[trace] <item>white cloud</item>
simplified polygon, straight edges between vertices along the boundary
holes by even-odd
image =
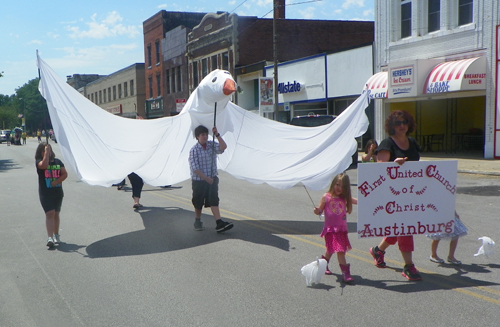
[[[364,7],[364,0],[345,0],[343,4],[342,3],[342,8],[347,9],[348,9],[352,6]]]
[[[91,22],[84,23],[88,26],[88,30],[82,30],[77,26],[67,26],[66,29],[70,32],[70,37],[77,39],[78,38],[87,38],[100,39],[122,35],[132,38],[141,34],[138,27],[133,25],[126,26],[120,23],[123,19],[115,10],[107,15],[107,17],[100,22],[96,21],[97,15],[96,13],[91,16]]]
[[[53,32],[48,32],[47,35],[48,37],[53,39],[57,39],[61,36],[59,34],[51,33]]]
[[[304,10],[298,10],[303,19],[313,19],[314,17],[315,8],[313,7],[309,7]]]
[[[342,10],[340,9],[334,10],[334,13],[337,14],[341,14],[342,12]]]
[[[371,16],[372,18],[374,14],[374,10],[372,9],[367,10],[363,11],[363,16],[366,17]]]
[[[33,40],[27,43],[30,44],[40,44],[38,45],[42,44],[42,41],[38,40]]]
[[[164,9],[168,7],[167,4],[162,4],[157,7],[159,9]]]
[[[263,7],[267,7],[272,8],[273,0],[258,0],[257,3],[258,6]]]

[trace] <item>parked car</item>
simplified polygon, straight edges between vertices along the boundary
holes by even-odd
[[[337,116],[335,115],[327,115],[307,114],[309,115],[299,116],[293,117],[290,122],[291,125],[300,126],[313,127],[328,124],[332,122]]]
[[[302,116],[297,116],[292,118],[290,122],[291,125],[309,127],[313,127],[328,124],[335,120],[338,117],[335,115],[320,115],[312,113]],[[352,155],[352,162],[351,167],[357,167],[358,161],[359,160],[358,155],[358,150]]]
[[[11,131],[9,130],[1,130],[0,133],[0,143],[7,142],[7,136],[8,134],[10,138]]]

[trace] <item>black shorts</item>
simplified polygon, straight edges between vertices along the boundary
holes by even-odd
[[[40,196],[40,202],[42,206],[45,213],[50,212],[48,211],[54,210],[57,212],[61,211],[62,202],[63,200],[63,196],[62,192],[59,194],[55,194]]]
[[[219,181],[218,177],[214,177],[211,185],[205,181],[198,181],[192,180],[192,188],[193,192],[192,201],[193,206],[197,209],[201,209],[204,207],[219,206],[218,187]]]

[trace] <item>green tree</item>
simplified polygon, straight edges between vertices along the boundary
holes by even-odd
[[[14,104],[13,96],[0,95],[0,129],[11,129],[17,125],[18,120]]]
[[[36,78],[31,80],[20,88],[16,89],[15,104],[19,114],[23,114],[25,118],[26,128],[27,132],[31,133],[39,129],[48,129],[52,128],[49,117],[47,103],[38,90],[39,78]],[[18,114],[16,117],[20,126],[20,118],[17,118]]]

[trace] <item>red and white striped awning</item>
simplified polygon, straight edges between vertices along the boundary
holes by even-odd
[[[383,98],[387,98],[388,92],[388,72],[386,71],[384,72],[380,72],[373,75],[368,79],[363,89],[363,93],[367,91],[370,99]]]
[[[424,85],[423,94],[453,92],[457,91],[478,90],[486,90],[486,57],[477,57],[473,58],[440,63],[434,67],[429,74]]]

